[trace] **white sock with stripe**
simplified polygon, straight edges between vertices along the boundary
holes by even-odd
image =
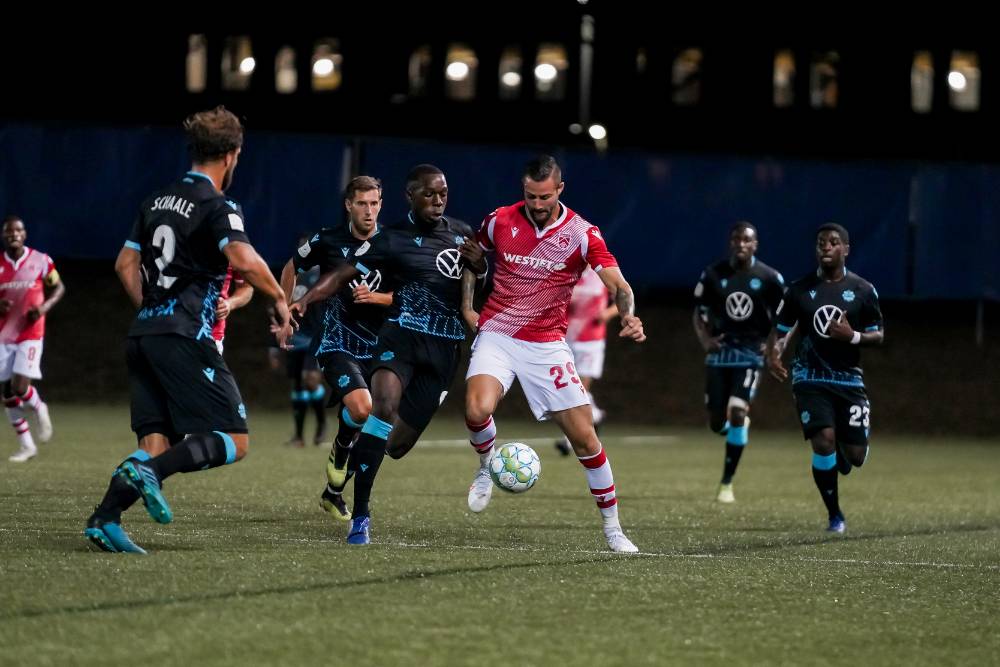
[[[611,466],[602,447],[597,454],[578,458],[580,462],[584,467],[591,493],[595,500],[604,520],[606,526],[611,525],[618,525],[618,512],[615,488]]]
[[[466,421],[466,425],[468,429],[470,444],[480,456],[481,467],[485,468],[493,452],[493,447],[496,436],[496,425],[491,415],[483,424],[472,424]]]

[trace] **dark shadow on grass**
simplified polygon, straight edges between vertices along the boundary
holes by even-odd
[[[446,568],[438,570],[416,570],[395,575],[357,580],[320,582],[308,585],[275,587],[246,591],[232,591],[198,595],[157,598],[147,600],[119,601],[86,605],[57,607],[46,609],[19,609],[0,614],[0,619],[37,618],[69,614],[154,608],[178,604],[258,598],[271,595],[285,595],[330,590],[342,591],[384,585],[390,585],[419,580],[427,580],[458,575],[478,574],[501,570],[559,567],[621,561],[621,557],[610,553],[606,555],[558,561],[537,561],[522,563],[501,562],[487,566]]]

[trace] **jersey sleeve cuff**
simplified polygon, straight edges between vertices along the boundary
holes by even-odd
[[[124,247],[134,250],[141,253],[141,247],[139,243],[129,240],[125,240]]]

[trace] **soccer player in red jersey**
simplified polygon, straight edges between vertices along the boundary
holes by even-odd
[[[611,466],[594,429],[589,396],[577,374],[572,353],[566,343],[567,311],[573,289],[588,264],[613,294],[623,328],[620,335],[640,343],[645,340],[642,323],[634,314],[634,296],[597,228],[558,200],[564,189],[560,167],[551,156],[542,156],[528,163],[522,178],[524,201],[497,209],[486,218],[476,237],[481,246],[495,255],[494,289],[478,315],[473,309],[473,295],[476,277],[467,270],[463,276],[463,316],[470,327],[478,329],[467,374],[466,419],[471,444],[480,456],[480,465],[469,491],[468,504],[473,513],[485,510],[493,488],[487,468],[497,431],[492,416],[501,399],[517,378],[537,420],[554,420],[569,440],[586,473],[590,489],[602,515],[607,543],[614,552],[632,553],[638,550],[621,529]]]
[[[229,315],[234,311],[248,304],[253,296],[253,287],[245,281],[243,277],[230,266],[227,271],[220,293],[219,299],[216,308],[216,322],[212,330],[212,336],[220,355],[223,353],[225,333]]]
[[[34,410],[38,419],[40,441],[45,442],[52,437],[52,426],[47,407],[30,381],[41,378],[40,362],[42,356],[46,314],[64,296],[65,288],[51,259],[45,254],[25,246],[26,234],[25,224],[18,216],[5,217],[2,231],[5,251],[0,268],[0,380],[3,384],[3,397],[8,417],[17,435],[20,449],[8,459],[13,462],[24,462],[34,457],[37,452],[24,411],[24,406]]]

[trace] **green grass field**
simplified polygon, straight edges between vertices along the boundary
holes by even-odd
[[[282,413],[253,414],[250,457],[237,466],[170,478],[165,488],[177,518],[166,527],[152,523],[140,505],[125,515],[125,526],[150,555],[142,557],[92,552],[82,536],[84,521],[105,488],[111,470],[131,448],[127,408],[52,406],[57,435],[30,464],[8,464],[14,435],[4,434],[0,486],[0,665],[134,664],[419,665],[854,664],[997,664],[1000,659],[1000,450],[998,441],[913,439],[877,433],[867,467],[840,481],[848,534],[827,537],[824,510],[811,480],[809,450],[796,433],[753,433],[736,481],[737,504],[721,507],[713,501],[721,466],[722,442],[707,432],[608,426],[604,439],[615,470],[623,524],[643,554],[623,557],[608,553],[580,465],[557,455],[551,444],[552,426],[500,423],[500,440],[532,438],[544,464],[538,486],[520,497],[498,493],[482,516],[467,512],[465,495],[477,460],[465,445],[460,421],[441,418],[406,460],[385,462],[374,493],[372,547],[347,547],[344,527],[317,509],[327,448],[285,449],[291,418]]]

